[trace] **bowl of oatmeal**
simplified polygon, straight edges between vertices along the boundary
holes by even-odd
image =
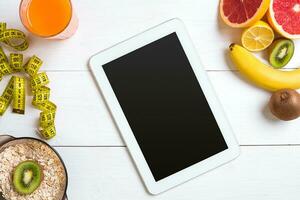
[[[67,199],[66,193],[68,182],[68,177],[66,168],[60,156],[53,148],[43,141],[33,138],[8,138],[4,141],[0,139],[0,191],[6,200],[62,200]],[[26,166],[26,162],[34,163],[38,168],[40,174],[37,175],[37,169],[33,169],[33,173],[27,170],[20,176],[22,181],[32,180],[30,178],[39,180],[38,184],[35,184],[36,187],[31,191],[27,193],[20,191],[15,180],[17,170],[20,171],[18,168],[22,165]]]

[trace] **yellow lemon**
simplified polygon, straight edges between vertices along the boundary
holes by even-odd
[[[244,30],[242,36],[241,40],[244,47],[250,51],[260,51],[265,49],[272,44],[272,43],[274,39],[274,33],[272,29],[267,23],[262,21],[258,21],[252,26]]]

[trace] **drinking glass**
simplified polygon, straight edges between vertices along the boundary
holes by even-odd
[[[74,11],[71,0],[22,0],[20,4],[19,14],[21,19],[22,23],[28,31],[40,37],[48,39],[66,39],[72,36],[76,31],[78,27],[78,19]]]

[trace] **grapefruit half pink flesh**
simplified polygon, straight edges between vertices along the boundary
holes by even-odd
[[[280,25],[285,32],[292,35],[299,35],[300,33],[300,0],[274,0],[272,5],[272,9],[274,13],[274,17],[278,25]]]
[[[262,18],[266,12],[268,8],[270,0],[221,0],[220,3],[220,14],[224,22],[230,26],[235,27],[245,27],[250,26]]]

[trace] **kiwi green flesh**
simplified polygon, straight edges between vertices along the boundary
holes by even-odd
[[[294,43],[290,40],[284,39],[280,39],[282,40],[275,41],[274,45],[272,45],[273,48],[270,55],[269,61],[272,66],[277,69],[281,68],[288,64],[292,57],[294,53]]]
[[[42,172],[41,168],[37,162],[33,161],[25,161],[21,163],[15,168],[13,175],[13,181],[14,189],[19,193],[23,195],[27,195],[33,193],[39,186],[41,182],[42,176]]]

